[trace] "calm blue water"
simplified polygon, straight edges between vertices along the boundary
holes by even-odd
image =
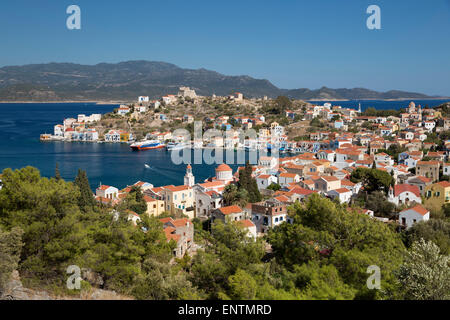
[[[386,109],[384,110],[406,108],[409,104],[412,101],[418,106],[419,104],[423,107],[435,107],[450,100],[413,100],[398,100],[393,101],[375,100],[358,100],[336,101],[307,101],[314,104],[321,105],[328,102],[335,106],[340,106],[348,108],[358,109],[358,105],[360,102],[362,111],[363,111],[370,107],[373,107],[377,109]]]
[[[127,144],[120,144],[68,142],[40,142],[39,137],[40,133],[52,133],[54,124],[62,123],[64,118],[75,117],[81,113],[86,114],[110,112],[117,105],[98,105],[90,103],[68,103],[66,104],[0,104],[0,170],[9,167],[15,169],[30,165],[38,168],[43,176],[49,177],[54,175],[55,164],[58,162],[62,177],[67,180],[73,180],[79,167],[86,170],[93,189],[101,182],[121,188],[139,181],[148,181],[156,186],[172,184],[183,184],[183,178],[185,171],[185,165],[175,165],[171,160],[170,153],[163,149],[151,150],[133,153]],[[362,108],[373,106],[380,109],[387,109],[405,107],[410,101],[361,101]],[[215,174],[216,165],[194,165],[193,170],[197,182],[201,182],[205,179]],[[332,105],[340,105],[344,107],[357,107],[359,101],[332,101]],[[436,100],[416,101],[416,104],[435,106],[443,102]],[[146,169],[144,164],[150,164],[152,169]],[[238,165],[229,165],[235,170]]]
[[[92,188],[97,187],[100,182],[122,188],[132,184],[139,180],[150,182],[156,186],[172,184],[178,185],[182,184],[186,166],[173,164],[170,153],[163,149],[133,152],[127,144],[69,142],[40,142],[39,137],[40,133],[53,133],[53,126],[62,122],[64,118],[75,117],[81,113],[88,115],[95,113],[104,113],[112,111],[117,105],[103,105],[72,103],[70,104],[0,104],[0,170],[7,168],[20,168],[30,165],[36,167],[41,171],[41,175],[49,177],[54,175],[55,166],[58,162],[61,175],[65,180],[73,180],[79,168],[86,169]],[[193,165],[193,172],[196,178],[196,182],[202,182],[209,177],[215,175],[215,169],[217,165]],[[152,167],[148,170],[143,164],[148,164]],[[238,165],[230,165],[235,171]]]

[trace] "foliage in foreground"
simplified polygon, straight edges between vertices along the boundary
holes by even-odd
[[[314,194],[303,204],[297,203],[290,208],[293,224],[285,223],[271,230],[265,238],[252,239],[239,223],[215,223],[210,226],[195,220],[196,240],[203,245],[192,258],[188,257],[173,262],[173,242],[167,243],[158,219],[141,215],[142,222],[137,227],[131,224],[118,207],[118,216],[111,209],[95,204],[89,191],[87,177],[81,172],[75,184],[59,178],[41,178],[38,169],[28,167],[17,171],[6,169],[3,173],[3,188],[0,192],[0,292],[12,270],[19,269],[22,279],[30,279],[39,287],[65,288],[67,266],[75,264],[96,274],[103,280],[93,285],[131,295],[139,299],[403,299],[448,299],[448,227],[445,223],[419,224],[403,235],[409,250],[404,245],[399,234],[392,227]],[[378,265],[381,271],[381,290],[369,290],[366,285],[369,265]],[[141,192],[135,189],[126,201],[126,208],[141,211]],[[440,247],[419,239],[426,237]],[[272,247],[272,253],[267,252],[267,242]]]

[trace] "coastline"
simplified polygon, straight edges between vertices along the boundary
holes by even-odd
[[[117,101],[95,100],[89,100],[91,101],[83,100],[64,100],[52,101],[46,100],[40,101],[32,100],[16,101],[0,100],[0,104],[12,104],[14,103],[19,104],[23,104],[27,103],[32,104],[36,103],[49,104],[56,103],[54,104],[61,103],[87,103],[101,105],[112,105],[110,104],[116,105],[134,103],[130,101]],[[413,100],[411,101],[418,100],[449,100],[450,102],[450,97],[432,97],[430,98],[406,98],[384,99],[369,98],[365,99],[313,99],[303,100],[307,102],[310,101],[355,101],[400,101]]]
[[[131,102],[119,101],[106,101],[102,100],[94,101],[81,101],[71,100],[51,101],[37,101],[33,100],[21,101],[6,101],[2,100],[4,101],[0,101],[0,104],[14,104],[12,103],[21,104],[26,104],[24,103],[33,104],[50,104],[71,103],[85,103],[101,105],[110,105],[112,104],[117,105],[130,103]]]
[[[378,99],[374,98],[362,99],[313,99],[303,100],[307,102],[310,101],[400,101],[413,100],[411,101],[418,100],[447,100],[447,98],[450,102],[450,97],[433,97],[431,98],[405,98],[385,99]]]

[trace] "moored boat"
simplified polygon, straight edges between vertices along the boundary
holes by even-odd
[[[137,142],[136,142],[130,145],[131,149],[136,150],[148,150],[153,149],[164,148],[165,146],[165,145],[160,143],[160,141],[156,140],[145,140],[147,141]]]

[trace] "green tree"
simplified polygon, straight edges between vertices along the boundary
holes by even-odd
[[[228,282],[230,289],[230,297],[235,300],[253,300],[255,297],[257,289],[257,283],[254,278],[244,270],[239,269],[236,273],[228,278]]]
[[[292,271],[299,265],[313,261],[323,265],[333,265],[338,271],[340,277],[344,283],[354,289],[355,298],[374,299],[390,297],[394,296],[398,290],[393,271],[399,267],[404,247],[399,235],[390,227],[356,211],[347,209],[341,205],[314,194],[303,204],[297,203],[290,209],[294,224],[284,223],[269,231],[268,239],[277,260]],[[374,264],[378,265],[386,275],[382,280],[383,293],[378,290],[370,290],[366,287],[367,273],[367,267]]]
[[[22,241],[23,230],[15,226],[11,231],[7,232],[2,230],[0,225],[0,298],[4,291],[6,283],[7,283],[10,277],[12,272],[18,268],[18,264],[23,243]]]
[[[406,234],[405,243],[409,248],[414,242],[418,241],[422,238],[426,241],[433,241],[439,248],[442,254],[446,255],[450,255],[450,221],[446,220],[436,219],[431,219],[427,221],[423,221],[414,224],[411,228],[406,231],[405,236]]]
[[[267,189],[275,191],[277,191],[281,189],[281,186],[280,185],[276,183],[274,183],[270,184],[267,188]]]
[[[426,241],[422,239],[413,243],[411,248],[408,252],[404,263],[401,267],[398,273],[398,279],[402,286],[405,298],[415,300],[446,300],[450,299],[450,270],[449,266],[450,260],[450,256],[441,254],[438,246],[431,241]]]
[[[87,176],[86,171],[79,169],[76,177],[74,183],[79,189],[80,192],[78,201],[80,208],[91,208],[94,204],[94,198],[93,193],[90,187],[89,181]]]
[[[388,172],[376,169],[372,169],[359,167],[351,173],[350,180],[355,183],[361,182],[363,186],[365,191],[369,193],[371,192],[380,190],[386,193],[388,192],[389,188],[393,183],[393,178]]]
[[[55,170],[55,179],[59,180],[61,179],[60,170],[59,172],[59,167],[58,163],[56,163]]]

